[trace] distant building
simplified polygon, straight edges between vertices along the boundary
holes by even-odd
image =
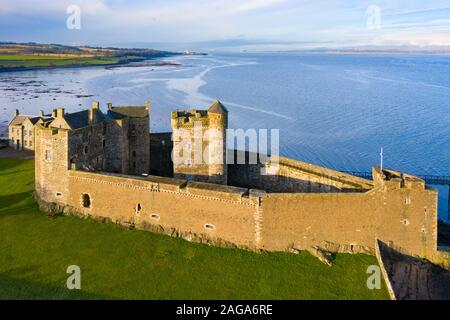
[[[20,115],[18,110],[15,110],[14,117],[10,122],[8,126],[9,138],[9,145],[17,150],[35,150],[35,129],[36,125],[45,122],[43,121],[51,120],[51,118],[45,116],[41,110],[39,116]]]

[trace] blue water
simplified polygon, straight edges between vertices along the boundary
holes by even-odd
[[[142,105],[148,97],[152,103],[151,127],[153,132],[170,131],[170,110],[207,107],[214,99],[220,99],[230,110],[230,126],[234,128],[253,128],[280,129],[280,148],[283,155],[341,170],[368,171],[374,165],[378,165],[380,148],[384,149],[386,167],[416,174],[450,175],[450,57],[438,56],[277,54],[217,54],[206,56],[187,56],[167,59],[182,64],[177,67],[151,67],[135,68],[123,67],[110,70],[104,68],[66,69],[0,74],[0,118],[4,126],[14,108],[19,107],[24,113],[36,113],[38,109],[50,110],[60,104],[70,111],[79,110],[89,105],[93,99],[127,105]],[[440,218],[447,218],[447,190],[440,188]],[[33,80],[42,81],[41,86],[33,86]],[[76,97],[76,94],[94,95],[87,98]],[[42,88],[53,89],[46,93]],[[12,86],[16,91],[6,90]]]

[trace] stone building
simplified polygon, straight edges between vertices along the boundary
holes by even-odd
[[[108,104],[108,116],[115,121],[114,125],[107,128],[116,139],[121,139],[120,136],[113,133],[121,127],[123,128],[125,118],[127,130],[122,137],[126,139],[120,141],[116,140],[115,143],[110,143],[109,154],[109,158],[114,158],[116,163],[114,165],[122,163],[122,171],[116,170],[115,171],[132,174],[136,174],[149,173],[150,149],[150,127],[149,120],[150,104],[148,101],[144,107],[115,107],[111,104]],[[124,161],[116,158],[116,146],[121,144],[125,154],[121,157],[128,160]]]
[[[51,119],[45,116],[42,110],[38,116],[20,115],[19,111],[15,110],[13,119],[9,122],[8,126],[9,140],[9,145],[17,150],[35,150],[35,126]]]
[[[183,153],[187,144],[194,144],[196,137],[194,130],[205,134],[210,127],[216,129],[214,136],[199,145],[206,158],[224,156],[228,111],[217,101],[207,110],[177,111],[172,113],[173,141],[168,141],[170,133],[148,134],[149,105],[141,107],[114,107],[110,105],[106,114],[102,113],[97,102],[90,110],[69,114],[61,108],[55,109],[52,121],[44,121],[36,125],[36,180],[36,197],[42,210],[55,214],[76,214],[146,230],[182,237],[187,240],[257,250],[295,252],[304,249],[316,254],[323,252],[361,252],[375,254],[377,240],[381,241],[402,252],[446,265],[450,264],[450,255],[437,249],[437,192],[427,187],[424,181],[414,176],[391,170],[373,169],[373,180],[367,180],[319,166],[281,157],[274,164],[271,157],[259,157],[267,160],[256,164],[229,164],[217,162],[195,163],[170,163],[170,152]],[[157,175],[141,175],[150,172]],[[262,175],[263,171],[272,175]]]
[[[138,107],[114,107],[109,103],[107,114],[102,113],[98,102],[94,102],[91,109],[73,113],[66,113],[63,108],[56,108],[52,114],[52,120],[41,124],[50,129],[58,129],[67,133],[64,149],[70,167],[89,170],[138,175],[149,173],[150,166],[149,161],[150,144],[149,131],[149,105]],[[45,142],[49,145],[55,144],[53,138]],[[59,152],[64,150],[53,150]]]
[[[173,111],[171,118],[171,122],[173,133],[174,174],[176,178],[185,178],[189,180],[215,183],[220,184],[227,184],[226,145],[226,130],[228,126],[228,111],[219,101],[215,101],[208,110]]]

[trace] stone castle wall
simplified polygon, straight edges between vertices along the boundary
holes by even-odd
[[[238,152],[234,151],[234,164],[228,164],[228,181],[230,185],[265,190],[271,193],[311,193],[364,192],[373,189],[373,183],[370,181],[322,167],[290,159],[283,157],[279,157],[278,164],[274,164],[268,159],[264,159],[261,155],[245,153],[245,164],[238,164]],[[257,164],[251,164],[256,159],[258,159]],[[233,155],[233,150],[228,152]]]
[[[38,196],[47,201],[70,207],[72,211],[96,218],[109,220],[135,226],[139,228],[183,237],[187,239],[207,239],[215,243],[225,243],[245,248],[272,251],[309,250],[315,248],[336,252],[374,252],[375,238],[402,248],[408,253],[423,257],[433,256],[437,249],[437,193],[414,184],[397,184],[396,180],[376,184],[372,190],[358,193],[320,193],[288,194],[266,193],[262,191],[168,178],[156,177],[141,178],[122,175],[86,172],[70,169],[66,174],[67,180],[45,180],[46,190],[38,189]],[[85,208],[82,201],[86,194],[89,198],[90,206]],[[56,197],[55,190],[62,190],[63,194]]]
[[[105,169],[107,172],[124,173],[129,173],[130,166],[129,155],[129,141],[127,137],[129,122],[125,120],[117,120],[106,123],[105,134],[109,138],[104,140],[105,146],[104,150],[105,156]]]
[[[146,172],[159,170],[156,174],[171,174],[167,168],[171,149],[177,150],[177,141],[167,141],[169,134],[148,134],[144,132],[149,124],[138,119],[136,124],[119,118],[73,130],[59,129],[43,125],[36,126],[36,195],[43,208],[69,213],[73,213],[181,237],[190,240],[198,240],[258,250],[278,251],[309,250],[340,252],[374,252],[376,238],[419,257],[435,257],[437,250],[437,192],[426,188],[423,181],[415,177],[388,170],[373,170],[373,182],[325,168],[281,157],[278,163],[268,160],[259,165],[229,165],[223,169],[212,166],[206,168],[193,168],[194,172],[178,171],[179,167],[175,166],[175,178],[132,176],[127,174],[140,174],[141,168]],[[194,174],[197,169],[215,184],[184,179],[183,175]],[[211,118],[199,113],[197,117],[209,122],[215,116],[219,122],[220,113],[213,113]],[[134,151],[138,157],[145,156],[147,162],[134,164]],[[172,121],[187,121],[176,114]],[[218,140],[215,150],[224,148]],[[221,180],[221,173],[228,182]]]
[[[104,168],[104,162],[106,161],[104,151],[105,148],[103,144],[106,124],[103,123],[95,124],[79,129],[68,131],[68,146],[69,164],[75,164],[80,168],[84,168],[87,170],[94,170],[99,171]]]
[[[128,142],[129,146],[129,170],[125,172],[130,172],[130,174],[140,175],[144,173],[148,173],[150,166],[149,160],[150,158],[149,154],[150,150],[150,138],[148,133],[150,132],[149,123],[149,118],[130,118],[129,121]]]
[[[278,251],[290,246],[294,248],[303,249],[316,246],[333,252],[334,247],[338,248],[344,246],[356,248],[368,248],[371,252],[374,247],[374,239],[382,239],[386,242],[405,249],[412,254],[424,257],[430,257],[437,249],[436,221],[437,201],[436,192],[428,190],[400,189],[385,191],[381,186],[369,192],[357,194],[268,194],[263,201],[262,209],[264,220],[264,226],[262,234],[265,249]],[[404,203],[409,197],[415,200],[409,204]]]
[[[62,203],[66,203],[69,190],[68,178],[69,160],[68,155],[69,147],[68,143],[69,139],[69,131],[47,128],[38,128],[35,132],[36,136],[36,141],[40,142],[36,144],[35,155],[36,160],[35,165],[35,174],[36,194],[43,200],[49,202]]]
[[[113,221],[135,226],[142,229],[160,230],[165,233],[175,233],[189,237],[200,236],[214,240],[220,239],[240,247],[255,248],[255,213],[257,200],[248,196],[246,189],[211,185],[198,182],[189,182],[182,180],[157,177],[140,178],[109,174],[97,174],[86,172],[70,170],[68,184],[69,192],[65,204],[82,214],[100,218],[106,218]],[[89,195],[90,203],[90,208],[83,207],[83,199],[84,195]]]

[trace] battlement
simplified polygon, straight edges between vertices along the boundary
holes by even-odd
[[[172,128],[193,128],[196,123],[201,125],[203,127],[208,127],[210,123],[210,117],[207,110],[197,110],[193,109],[188,111],[176,111],[172,112],[171,116]]]
[[[426,187],[425,181],[415,176],[408,174],[403,174],[397,171],[385,169],[381,170],[379,167],[374,167],[372,171],[374,184],[377,187],[383,187],[387,189],[398,189],[402,188],[424,190]]]
[[[202,127],[208,127],[210,126],[226,128],[228,119],[228,111],[219,101],[215,101],[207,110],[202,110],[192,109],[187,111],[183,111],[177,110],[171,113],[172,129],[187,128],[193,128],[195,123],[200,123]]]

